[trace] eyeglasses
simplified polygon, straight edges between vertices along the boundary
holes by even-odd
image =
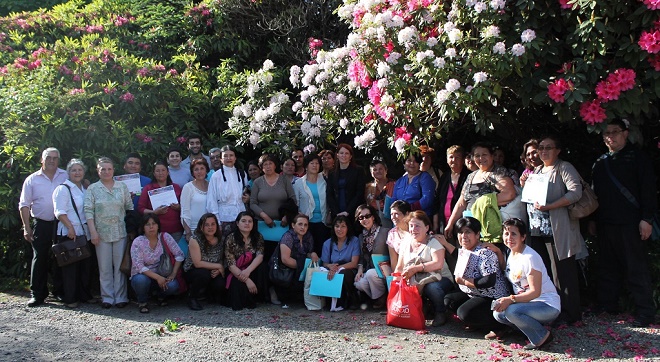
[[[609,137],[613,137],[619,135],[617,134],[624,132],[621,130],[617,130],[613,131],[609,131],[603,132],[603,138]]]
[[[364,214],[366,215],[361,215],[357,217],[358,222],[359,221],[362,221],[366,219],[368,219],[372,217],[372,214]]]
[[[547,151],[545,150],[549,151],[558,147],[553,146],[539,146],[538,149],[540,151]]]
[[[212,155],[208,157],[212,160],[221,159],[221,156],[219,155]]]

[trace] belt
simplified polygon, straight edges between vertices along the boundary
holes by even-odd
[[[37,218],[33,218],[38,222],[47,223],[51,223],[58,222],[58,220],[45,220]]]

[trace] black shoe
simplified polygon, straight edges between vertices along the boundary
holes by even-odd
[[[117,303],[116,306],[116,307],[121,309],[122,308],[126,307],[128,304],[128,302],[119,302],[121,303]]]
[[[203,309],[203,308],[199,302],[198,299],[192,298],[190,298],[188,302],[188,305],[191,310],[193,310],[198,311]]]
[[[101,307],[104,309],[110,309],[112,306],[113,305],[107,302],[103,302],[102,304],[101,302]]]
[[[549,345],[552,341],[554,337],[552,333],[548,331],[548,336],[537,346],[531,343],[528,344],[523,347],[525,350],[529,350],[540,349],[541,347]]]
[[[432,323],[433,328],[434,327],[438,327],[443,325],[447,322],[447,318],[446,313],[442,312],[440,313],[436,313]]]
[[[30,307],[35,307],[45,303],[43,299],[38,299],[33,297],[28,301],[27,306]]]
[[[649,326],[651,324],[652,320],[645,318],[638,317],[633,321],[632,326],[636,328],[645,328]]]

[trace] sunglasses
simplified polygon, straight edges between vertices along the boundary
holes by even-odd
[[[358,222],[359,221],[362,221],[366,219],[368,219],[372,217],[372,214],[364,214],[366,215],[361,215],[357,217]]]

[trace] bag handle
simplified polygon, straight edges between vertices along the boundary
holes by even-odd
[[[81,224],[81,226],[84,229],[82,220],[77,209],[77,207],[73,198],[72,193],[72,192],[69,186],[64,183],[60,184],[64,186],[68,189],[72,206]]]
[[[607,172],[611,180],[627,200],[634,206],[639,209],[640,205],[637,200],[627,188],[621,184],[611,171],[608,160],[609,160],[609,156],[604,156],[604,165]]]

